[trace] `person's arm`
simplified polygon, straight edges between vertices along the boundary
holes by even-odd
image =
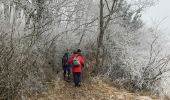
[[[66,62],[69,64],[71,64],[73,61],[73,57],[72,57]]]
[[[62,56],[62,66],[64,66],[64,61]]]
[[[64,56],[62,59],[62,67],[64,71],[64,64],[65,66],[64,61]]]
[[[82,56],[80,62],[82,66],[83,68],[84,66],[84,58]]]

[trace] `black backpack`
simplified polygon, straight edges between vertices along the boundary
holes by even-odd
[[[64,66],[67,62],[69,58],[68,59],[68,54],[64,54],[63,58],[62,59],[62,63]]]

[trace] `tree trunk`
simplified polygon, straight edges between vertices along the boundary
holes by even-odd
[[[96,68],[99,69],[100,69],[100,55],[102,50],[103,44],[104,28],[103,27],[104,22],[103,15],[103,0],[100,0],[100,31],[97,42],[97,48],[96,61]]]

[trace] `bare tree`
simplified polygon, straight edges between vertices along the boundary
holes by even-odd
[[[110,8],[107,0],[105,0],[105,1],[107,7],[108,13],[106,17],[105,18],[106,21],[104,21],[103,8],[104,10],[104,2],[103,2],[104,0],[100,0],[100,32],[98,36],[97,47],[96,62],[96,67],[99,67],[100,70],[100,61],[101,63],[100,59],[101,53],[103,56],[103,51],[102,53],[103,47],[103,38],[105,31],[108,26],[108,25],[111,20],[112,16],[115,12],[115,11],[118,6],[118,2],[119,4],[118,0],[113,0],[111,4],[112,4]]]

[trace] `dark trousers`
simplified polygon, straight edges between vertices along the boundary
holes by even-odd
[[[76,86],[80,86],[81,76],[81,72],[73,72],[73,78],[75,85]]]
[[[70,79],[71,72],[70,69],[66,69],[68,70],[64,70],[64,74],[63,72],[64,76],[64,80],[68,79],[69,81]]]

